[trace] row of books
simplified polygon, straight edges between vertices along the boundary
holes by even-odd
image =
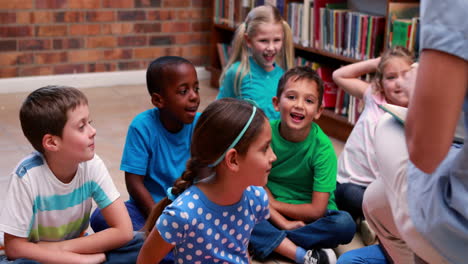
[[[214,23],[227,25],[232,27],[236,27],[243,22],[249,11],[253,8],[257,6],[267,4],[276,6],[279,10],[282,15],[284,11],[284,6],[285,0],[214,0],[214,12],[215,14],[214,19]]]
[[[401,3],[391,2],[388,7],[389,11],[389,15],[387,29],[387,47],[398,46],[402,46],[407,48],[414,53],[418,58],[419,46],[419,29],[420,25],[419,16],[419,3]]]

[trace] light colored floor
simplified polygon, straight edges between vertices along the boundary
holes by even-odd
[[[125,185],[123,172],[119,170],[121,156],[128,126],[134,116],[143,111],[152,107],[145,85],[137,85],[133,86],[119,86],[99,88],[89,88],[81,90],[88,96],[91,118],[97,131],[96,140],[96,151],[105,162],[114,181],[124,200],[128,200],[128,194]],[[11,93],[9,94],[0,94],[0,193],[4,193],[10,173],[18,161],[33,150],[21,131],[18,114],[22,102],[29,93]],[[200,85],[201,101],[199,111],[203,110],[209,103],[215,99],[218,90],[209,86],[208,80],[202,80]],[[339,247],[338,252],[340,253],[349,249],[362,246],[359,236],[354,239],[349,245]],[[341,153],[343,142],[332,139],[337,155]],[[265,263],[288,263],[274,261],[266,261]]]

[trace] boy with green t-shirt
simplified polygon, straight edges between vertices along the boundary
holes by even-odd
[[[273,100],[275,110],[280,112],[281,120],[271,121],[272,133],[272,147],[277,157],[271,170],[266,188],[269,195],[269,201],[271,218],[256,225],[252,233],[250,242],[255,256],[263,260],[274,251],[300,263],[333,263],[337,260],[334,251],[330,249],[339,245],[349,243],[355,234],[355,224],[351,216],[346,212],[337,210],[334,198],[334,192],[336,185],[336,172],[337,160],[331,141],[314,121],[319,118],[322,112],[323,82],[314,70],[307,67],[296,67],[286,72],[279,81],[277,95]]]

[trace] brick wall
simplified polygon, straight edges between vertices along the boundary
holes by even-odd
[[[145,69],[150,61],[157,57],[165,55],[176,55],[185,57],[197,65],[207,64],[209,44],[209,26],[212,13],[210,0],[0,0],[0,78],[22,76],[111,71]]]

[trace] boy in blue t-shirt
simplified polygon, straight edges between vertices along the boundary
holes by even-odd
[[[190,153],[190,146],[192,133],[200,114],[197,110],[200,104],[199,85],[196,71],[192,63],[184,58],[173,56],[164,56],[153,61],[148,67],[146,76],[148,91],[151,97],[151,101],[155,108],[147,110],[137,115],[129,126],[120,169],[125,171],[125,179],[127,188],[131,199],[125,203],[132,220],[134,230],[140,230],[143,226],[148,215],[154,205],[166,196],[166,191],[183,172]],[[91,218],[91,226],[95,232],[107,228],[107,224],[101,216],[99,210],[95,210]]]
[[[277,96],[272,99],[275,110],[280,112],[280,120],[274,120],[270,122],[272,129],[272,140],[271,145],[278,159],[273,163],[266,187],[269,197],[271,219],[260,222],[254,227],[250,241],[255,257],[262,259],[267,257],[274,251],[289,258],[300,264],[316,263],[325,264],[333,263],[337,260],[334,252],[330,248],[350,242],[355,234],[355,223],[348,213],[337,209],[334,199],[334,191],[336,187],[336,156],[330,140],[314,121],[319,118],[322,112],[323,84],[317,73],[309,67],[296,67],[287,71],[281,78],[278,85]]]

